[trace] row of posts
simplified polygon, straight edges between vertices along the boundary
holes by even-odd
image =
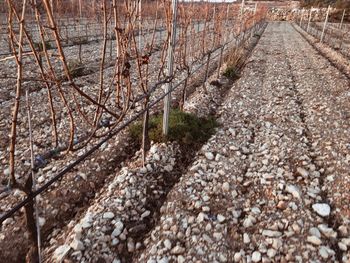
[[[325,38],[326,31],[329,19],[329,16],[331,8],[332,7],[328,6],[325,19],[324,22],[320,39],[320,42],[323,43]],[[308,18],[308,22],[306,30],[309,34],[311,19],[312,21],[312,16],[313,8],[311,7],[309,11]],[[338,28],[341,30],[342,30],[345,16],[346,12],[346,11],[344,8],[342,15],[341,21]],[[302,9],[301,14],[299,25],[301,27],[303,22],[304,16],[304,10],[306,9]],[[341,48],[342,44],[344,34],[342,34],[342,37],[340,46]]]
[[[167,73],[168,77],[173,77],[173,67],[174,55],[176,36],[177,12],[178,0],[172,0],[172,7],[171,5],[172,13],[172,21],[171,36],[168,41],[167,65]],[[163,128],[163,135],[167,137],[169,130],[169,120],[171,101],[171,91],[173,87],[172,79],[171,81],[165,85],[165,93],[167,94],[164,99],[163,125],[162,130]],[[242,29],[242,24],[245,4],[245,0],[242,0],[240,15],[241,24],[240,25],[240,32]],[[208,77],[209,70],[208,69],[210,58],[211,53],[209,51],[208,55],[207,64],[205,75],[205,82]],[[225,45],[222,46],[219,62],[219,71],[222,58],[222,54],[225,47]],[[255,16],[257,9],[257,3],[255,3],[254,14]],[[228,16],[229,6],[228,7],[226,16]],[[214,15],[213,20],[215,16],[215,8],[214,10]],[[227,41],[226,37],[224,41]],[[226,21],[227,23],[227,18]],[[226,27],[226,22],[225,25]],[[199,32],[199,27],[198,30]]]

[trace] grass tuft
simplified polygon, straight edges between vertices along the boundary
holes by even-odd
[[[239,72],[239,70],[234,66],[228,66],[224,72],[223,75],[228,78],[232,80],[235,80],[239,78],[240,77]]]
[[[205,118],[200,118],[195,115],[190,113],[186,113],[176,109],[170,112],[169,121],[169,135],[165,138],[162,133],[162,127],[163,115],[161,114],[150,117],[149,124],[149,139],[155,142],[176,141],[181,144],[190,145],[194,145],[201,144],[207,141],[210,137],[215,131],[215,129],[218,125],[213,117]],[[135,140],[139,143],[141,143],[142,137],[142,122],[137,122],[130,127],[130,134],[131,138]]]
[[[74,78],[77,77],[82,76],[84,72],[84,65],[77,60],[73,60],[69,62],[68,63],[68,68],[72,77]]]

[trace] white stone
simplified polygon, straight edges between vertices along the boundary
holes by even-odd
[[[186,261],[185,257],[184,257],[181,255],[180,254],[177,258],[177,263],[185,263]]]
[[[311,228],[310,228],[309,232],[310,234],[319,238],[321,238],[321,234],[318,228],[314,227],[313,227]]]
[[[236,252],[234,255],[234,261],[236,262],[240,262],[242,258],[242,256],[240,252]]]
[[[173,166],[172,165],[168,165],[164,167],[164,170],[168,172],[171,172],[173,170]]]
[[[140,173],[144,174],[148,172],[146,171],[148,171],[146,167],[141,167],[139,171],[140,171]]]
[[[168,239],[167,239],[163,241],[164,247],[168,250],[170,250],[172,246],[171,241]]]
[[[65,245],[60,246],[55,250],[53,254],[53,258],[55,261],[56,262],[62,262],[64,258],[68,253],[71,248],[69,245],[65,244]]]
[[[72,239],[74,240],[70,243],[70,247],[74,249],[75,250],[84,250],[84,246],[82,242],[81,241],[77,239]]]
[[[158,263],[168,263],[169,261],[170,260],[166,257],[165,257],[161,258],[161,259],[156,262]]]
[[[277,251],[275,249],[271,248],[267,250],[267,256],[270,258],[274,258],[277,253]]]
[[[322,242],[318,237],[314,236],[308,236],[307,238],[307,242],[308,242],[315,245],[321,245],[322,243]]]
[[[206,151],[205,156],[208,160],[213,160],[214,158],[214,157],[213,153],[209,152],[207,152]]]
[[[342,242],[338,242],[338,246],[340,250],[345,251],[347,251],[347,247],[346,244],[345,244]]]
[[[9,176],[10,174],[10,168],[9,167],[7,168],[3,170],[5,171],[3,171],[5,176]]]
[[[322,217],[326,217],[330,215],[330,212],[331,210],[329,205],[325,203],[317,203],[312,205],[313,210],[320,216]]]
[[[151,212],[148,210],[147,210],[141,215],[141,219],[142,219],[149,216]]]
[[[262,235],[270,237],[278,237],[282,236],[282,233],[278,231],[268,230],[263,230]]]
[[[299,188],[300,187],[298,187],[294,185],[287,185],[286,187],[286,191],[291,194],[292,194],[293,197],[298,198],[300,199],[302,194]]]
[[[254,217],[250,215],[244,220],[243,225],[246,229],[247,228],[253,226],[256,222],[256,221],[255,217]]]
[[[171,253],[177,255],[181,254],[185,252],[185,248],[184,248],[180,246],[175,246],[171,251]]]
[[[214,232],[213,237],[217,240],[215,241],[220,241],[221,240],[223,236],[222,237],[222,233],[218,232]]]
[[[124,226],[122,222],[118,221],[115,225],[115,229],[113,231],[111,235],[113,236],[111,237],[118,237],[123,231]]]
[[[135,244],[133,240],[134,239],[129,238],[127,242],[127,246],[128,252],[134,252],[135,250]]]
[[[223,215],[219,214],[218,213],[217,218],[218,222],[221,223],[225,221],[226,219]]]
[[[228,192],[230,189],[229,183],[228,182],[224,182],[222,185],[222,190],[226,192]]]
[[[255,262],[260,262],[261,260],[261,253],[257,251],[254,251],[252,255],[252,261]]]
[[[325,246],[321,246],[319,250],[319,253],[322,258],[327,259],[329,256],[327,249]]]
[[[318,225],[319,230],[321,231],[323,235],[324,235],[328,238],[336,238],[337,236],[337,232],[336,232],[331,228],[330,228],[325,224],[322,224]]]
[[[196,219],[197,223],[200,223],[204,221],[205,215],[204,213],[199,213],[197,217],[197,221]]]
[[[250,238],[248,234],[246,233],[244,233],[243,236],[243,242],[246,244],[250,243]]]
[[[115,216],[113,212],[106,212],[103,214],[103,218],[106,219],[113,219]]]
[[[309,172],[303,168],[302,167],[298,167],[297,169],[297,173],[303,177],[308,177],[309,176]]]

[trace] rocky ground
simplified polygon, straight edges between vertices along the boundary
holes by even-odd
[[[153,144],[147,158],[147,166],[142,168],[138,153],[100,189],[86,211],[77,214],[68,225],[53,231],[43,253],[46,262],[146,262],[150,263],[167,262],[350,262],[350,256],[350,168],[350,103],[349,78],[341,72],[331,60],[322,55],[289,22],[271,22],[268,26],[248,61],[237,82],[229,89],[212,85],[208,87],[208,94],[204,94],[200,89],[192,95],[185,106],[186,110],[200,114],[217,114],[220,125],[215,134],[186,162],[183,158],[185,153],[177,143]],[[203,105],[213,110],[198,111]]]
[[[328,262],[346,262],[350,261],[349,244],[350,239],[349,232],[349,150],[349,80],[320,55],[287,23],[270,23],[243,73],[242,77],[233,87],[222,107],[221,128],[202,149],[193,165],[169,194],[166,202],[161,209],[161,217],[159,223],[144,241],[146,248],[134,257],[135,262]]]

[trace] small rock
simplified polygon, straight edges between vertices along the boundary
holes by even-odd
[[[341,225],[338,229],[342,237],[345,237],[349,235],[349,233],[347,227],[343,225]]]
[[[197,217],[197,221],[196,219],[197,223],[200,223],[204,221],[205,215],[204,213],[199,213]]]
[[[297,169],[297,173],[303,177],[304,177],[304,178],[309,176],[309,172],[303,168],[302,167],[298,167]]]
[[[322,224],[318,225],[319,230],[321,231],[323,235],[324,235],[328,238],[336,238],[337,236],[337,232],[336,232],[331,228],[330,228],[325,224]]]
[[[127,246],[128,252],[134,252],[135,250],[135,244],[132,238],[129,238],[127,242]]]
[[[111,237],[118,237],[123,231],[124,226],[122,222],[118,221],[115,225],[115,229],[113,231],[111,235],[113,236]]]
[[[184,257],[181,255],[180,254],[177,258],[177,263],[185,263],[186,261],[185,257]]]
[[[169,261],[170,260],[166,257],[165,257],[161,258],[161,259],[156,262],[158,263],[168,263]]]
[[[260,262],[261,260],[261,253],[257,251],[254,251],[252,255],[252,261],[255,262]]]
[[[217,240],[215,241],[220,241],[222,238],[222,233],[219,232],[215,232],[213,235],[213,237]]]
[[[234,255],[234,261],[236,262],[240,262],[242,258],[242,256],[240,252],[236,252]]]
[[[293,197],[298,198],[300,199],[302,194],[299,188],[300,187],[298,187],[294,185],[287,185],[286,187],[286,191],[291,194],[292,194]]]
[[[321,245],[322,243],[322,242],[318,237],[314,236],[308,236],[307,238],[307,242],[308,242],[315,245]]]
[[[267,250],[267,256],[270,258],[274,258],[277,253],[277,251],[275,249],[271,248]]]
[[[177,246],[174,247],[171,251],[171,253],[177,255],[181,254],[185,252],[185,248],[182,247],[177,245]]]
[[[320,216],[322,217],[326,217],[330,215],[330,212],[331,210],[329,205],[325,203],[317,203],[312,205],[313,210]]]
[[[144,174],[148,172],[148,171],[146,167],[141,167],[143,168],[140,168],[139,172],[140,170],[140,173]]]
[[[347,251],[347,247],[346,244],[345,244],[342,242],[338,242],[338,246],[340,250],[345,251]]]
[[[82,242],[79,240],[75,239],[70,243],[70,247],[74,249],[75,250],[84,250],[84,246]]]
[[[219,223],[223,223],[226,219],[223,215],[219,214],[217,215],[217,219]]]
[[[213,153],[209,152],[207,152],[206,151],[205,156],[208,160],[213,160],[214,158],[214,157]]]
[[[142,219],[149,216],[151,213],[149,210],[147,210],[141,215],[141,219]]]
[[[270,237],[278,237],[282,236],[282,233],[278,231],[267,230],[263,230],[262,235]]]
[[[164,167],[164,170],[168,172],[171,172],[173,170],[173,166],[172,165],[168,165]]]
[[[228,192],[230,189],[229,183],[227,182],[226,182],[222,184],[222,190],[226,192]]]
[[[115,216],[113,212],[105,212],[103,215],[103,219],[113,219]]]
[[[250,243],[250,239],[248,234],[246,233],[244,233],[243,236],[243,242],[246,244]]]
[[[313,236],[317,236],[315,237],[321,238],[321,234],[318,228],[314,227],[310,228],[309,233]]]
[[[246,229],[247,228],[253,226],[256,222],[256,221],[255,217],[254,217],[250,215],[244,220],[243,225]]]
[[[53,258],[54,258],[56,262],[62,262],[64,258],[68,253],[71,248],[70,246],[65,244],[65,245],[60,246],[55,250],[53,254]]]
[[[172,246],[171,241],[169,239],[165,239],[167,240],[164,240],[163,245],[164,243],[164,247],[168,250],[170,250]]]
[[[279,201],[277,205],[277,208],[283,210],[284,210],[288,207],[288,203],[284,201]]]
[[[319,254],[322,258],[327,259],[329,256],[327,249],[325,246],[321,246],[319,250]]]

